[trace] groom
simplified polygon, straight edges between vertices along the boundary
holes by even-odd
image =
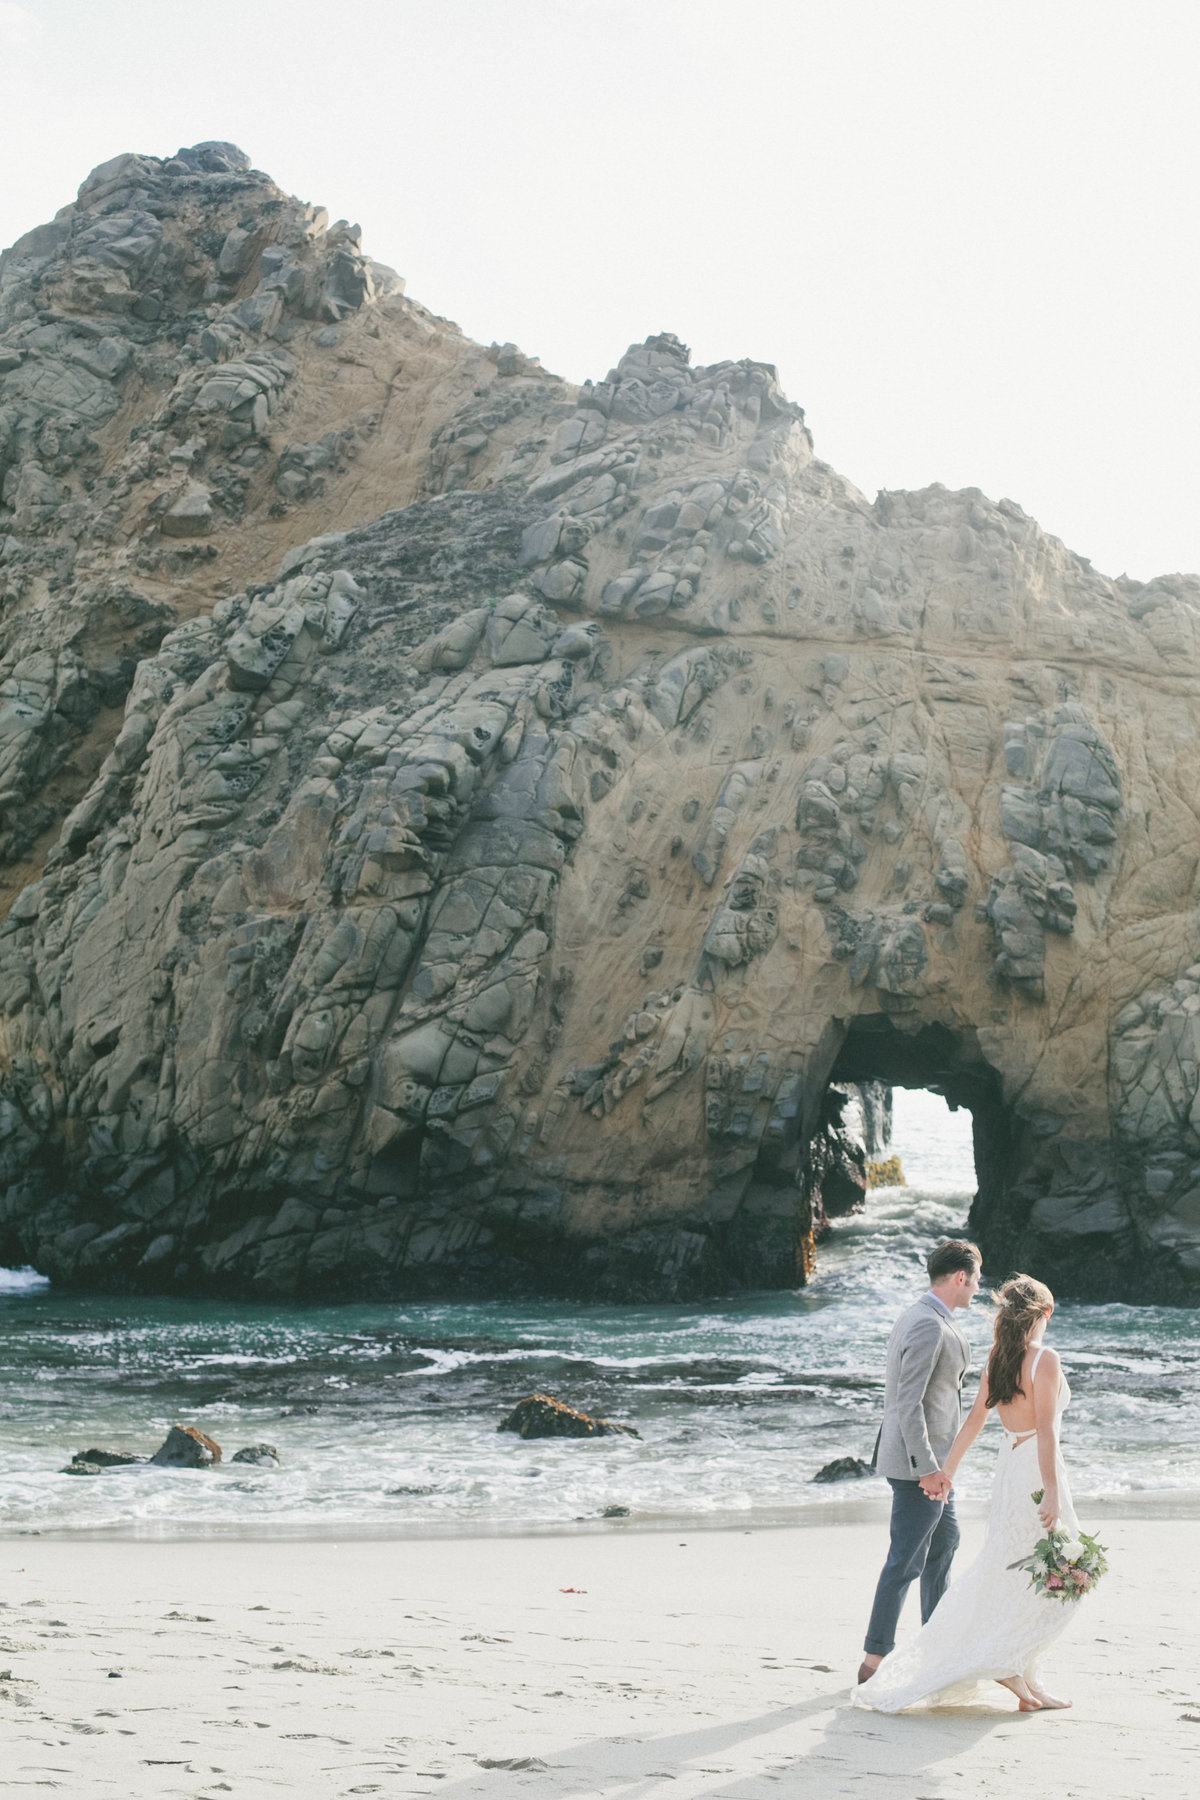
[[[950,1481],[940,1467],[957,1433],[961,1419],[961,1388],[971,1362],[969,1346],[954,1317],[969,1306],[980,1285],[981,1253],[973,1243],[955,1239],[939,1245],[928,1258],[929,1290],[896,1321],[888,1343],[883,1421],[876,1446],[875,1465],[892,1489],[890,1550],[879,1579],[857,1680],[865,1682],[894,1647],[896,1626],[909,1586],[920,1577],[922,1624],[929,1618],[945,1590],[959,1538]]]

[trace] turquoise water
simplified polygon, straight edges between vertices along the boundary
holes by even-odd
[[[911,1186],[876,1192],[862,1216],[840,1222],[821,1250],[818,1278],[805,1290],[692,1306],[587,1307],[558,1304],[349,1305],[301,1308],[61,1295],[31,1274],[0,1275],[0,1532],[116,1531],[143,1534],[260,1530],[328,1533],[557,1528],[622,1505],[636,1523],[679,1518],[762,1521],[816,1514],[884,1492],[878,1482],[813,1487],[811,1475],[837,1455],[869,1456],[876,1431],[884,1347],[892,1318],[923,1287],[921,1259],[933,1240],[962,1230],[972,1175],[966,1114],[951,1116],[931,1095],[897,1093],[897,1145]],[[1085,1500],[1200,1512],[1200,1343],[1194,1311],[1063,1304],[1052,1327],[1075,1393],[1063,1436],[1077,1491]],[[283,1463],[278,1472],[227,1463],[213,1472],[129,1470],[87,1480],[58,1473],[72,1453],[91,1445],[152,1452],[174,1421],[200,1425],[230,1453],[246,1443],[274,1443]],[[507,1406],[535,1389],[637,1427],[641,1439],[524,1443],[495,1429]],[[968,1507],[984,1497],[997,1435],[993,1426],[967,1464],[961,1489]],[[990,1336],[990,1306],[977,1302],[966,1322],[980,1360]]]

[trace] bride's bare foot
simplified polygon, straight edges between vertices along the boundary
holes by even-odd
[[[999,1679],[998,1684],[1008,1689],[1018,1698],[1020,1712],[1031,1712],[1042,1709],[1042,1701],[1038,1699],[1021,1677],[1015,1676],[1011,1678]]]
[[[1050,1710],[1067,1709],[1073,1705],[1071,1701],[1056,1697],[1048,1693],[1038,1685],[1026,1682],[1026,1686],[1041,1708]]]

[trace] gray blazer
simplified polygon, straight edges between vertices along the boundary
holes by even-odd
[[[931,1294],[927,1293],[901,1315],[893,1327],[888,1344],[883,1420],[876,1448],[875,1467],[887,1478],[915,1480],[938,1469],[948,1452],[961,1423],[961,1389],[972,1359],[966,1338]]]

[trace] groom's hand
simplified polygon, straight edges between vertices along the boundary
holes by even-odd
[[[950,1495],[953,1484],[943,1471],[939,1470],[919,1478],[919,1484],[922,1490],[931,1501],[944,1502]]]

